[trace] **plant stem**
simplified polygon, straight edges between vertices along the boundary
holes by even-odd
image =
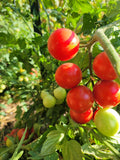
[[[92,66],[92,57],[91,46],[88,46],[88,50],[89,58],[89,66],[90,76],[93,77]],[[94,86],[94,82],[91,78],[90,80],[92,84],[92,86]]]
[[[96,31],[94,35],[94,38],[101,43],[102,46],[104,50],[108,56],[115,70],[119,80],[120,80],[120,57],[119,55],[110,41],[107,37],[104,32],[104,29],[100,29],[96,30]]]

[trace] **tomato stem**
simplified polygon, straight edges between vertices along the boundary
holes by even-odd
[[[101,43],[102,46],[104,50],[108,56],[115,70],[119,80],[120,80],[120,57],[119,55],[112,44],[108,38],[105,34],[104,31],[104,27],[102,30],[102,28],[100,29],[99,27],[98,31],[97,29],[94,35],[94,38]]]

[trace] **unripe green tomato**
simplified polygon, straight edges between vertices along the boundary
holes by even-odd
[[[56,99],[56,104],[62,104],[64,101],[64,99]]]
[[[30,81],[29,80],[29,79],[26,75],[24,78],[25,83],[26,82]]]
[[[46,95],[48,96],[44,97],[43,101],[43,105],[47,108],[51,108],[55,106],[56,102],[56,101],[55,97],[49,94],[50,95]]]
[[[18,80],[21,82],[24,80],[24,76],[19,76]]]
[[[5,84],[1,84],[0,87],[0,89],[4,90],[6,87],[6,85]]]
[[[119,132],[120,130],[120,115],[113,109],[109,108],[106,108],[98,110],[96,114],[95,115],[94,120],[96,127],[103,135],[108,136],[113,136]]]
[[[66,90],[65,89],[61,87],[56,87],[58,88],[54,89],[54,92],[53,90],[55,98],[59,99],[62,100],[60,99],[65,99],[66,95]]]
[[[6,146],[9,147],[10,147],[14,144],[13,141],[8,138],[7,138],[6,142]]]
[[[42,99],[48,95],[49,95],[49,92],[44,89],[45,90],[42,90],[40,95]]]

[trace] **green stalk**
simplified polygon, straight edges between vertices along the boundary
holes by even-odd
[[[104,29],[100,29],[96,30],[96,31],[94,35],[94,38],[101,43],[102,46],[104,50],[107,54],[115,70],[119,80],[120,80],[120,57],[119,55],[110,41],[107,37],[104,32]]]

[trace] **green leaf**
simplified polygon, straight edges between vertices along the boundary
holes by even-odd
[[[15,118],[17,119],[21,119],[20,118],[22,114],[22,111],[21,106],[18,105],[17,108],[16,114]]]
[[[51,131],[49,134],[48,132],[47,138],[43,144],[40,155],[42,156],[46,156],[51,154],[55,152],[57,144],[59,144],[59,143],[63,138],[64,137],[63,133],[58,132],[60,131],[55,130]]]
[[[77,12],[82,14],[87,12],[91,12],[92,8],[92,7],[89,2],[88,0],[84,1],[84,0],[79,1],[81,0],[69,0],[69,5],[72,10],[72,11]]]
[[[3,110],[1,113],[0,111],[0,115],[5,116],[6,116],[6,114]]]
[[[64,142],[63,146],[62,144],[62,149],[63,159],[66,160],[82,160],[83,155],[81,151],[81,147],[79,143],[75,140],[72,140]]]
[[[82,31],[84,35],[91,34],[92,30],[96,28],[97,17],[95,14],[92,18],[92,15],[88,13],[85,13],[83,16],[83,25],[81,31],[81,33]]]
[[[3,108],[7,108],[4,104],[0,104],[0,107]]]
[[[57,153],[55,151],[54,153],[44,158],[44,160],[58,160],[58,158],[59,158]]]
[[[7,104],[11,104],[13,101],[12,97],[11,99],[10,97],[7,102]]]
[[[22,156],[24,152],[25,151],[22,151],[18,153],[15,158],[12,159],[14,160],[19,160]]]
[[[112,8],[111,6],[111,9],[109,9],[107,15],[110,19],[114,19],[118,16],[120,16],[120,1],[115,2],[117,1],[112,1],[111,4]]]
[[[83,153],[86,154],[91,155],[98,159],[116,159],[117,160],[115,154],[111,152],[111,151],[106,148],[107,147],[103,145],[99,145],[95,144],[96,145],[90,145],[87,143],[83,145],[82,148]]]

